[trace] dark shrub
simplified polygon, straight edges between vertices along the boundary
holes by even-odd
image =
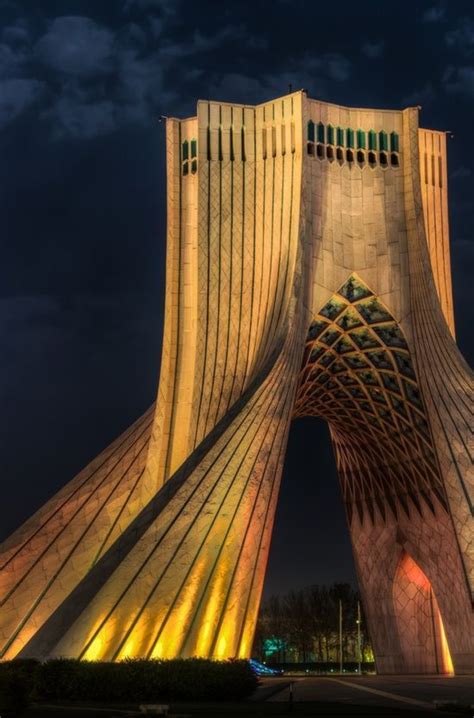
[[[13,671],[3,670],[0,673],[0,716],[15,716],[19,715],[28,707],[30,700],[30,692],[28,683]]]
[[[16,678],[18,681],[23,683],[28,694],[29,695],[33,693],[36,683],[37,672],[41,664],[38,660],[32,659],[13,659],[15,660],[4,662],[0,662],[0,676],[6,674]]]
[[[237,700],[247,697],[257,688],[258,681],[247,661],[214,661],[197,658],[193,659],[157,660],[127,660],[118,663],[92,662],[64,659],[49,660],[41,666],[36,675],[35,695],[41,700],[96,701],[132,703],[189,700]]]

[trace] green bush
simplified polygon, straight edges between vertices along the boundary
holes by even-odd
[[[243,660],[219,661],[195,658],[168,660],[127,660],[116,663],[79,661],[71,659],[54,659],[32,666],[17,666],[14,672],[17,678],[22,678],[24,685],[33,679],[33,693],[36,700],[51,701],[91,701],[132,703],[173,701],[228,700],[238,700],[249,696],[257,687],[258,681],[248,662]],[[12,662],[3,666],[14,666]]]

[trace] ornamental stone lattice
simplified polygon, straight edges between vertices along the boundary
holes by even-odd
[[[326,419],[330,427],[362,595],[379,673],[465,673],[474,671],[474,570],[471,441],[472,377],[455,344],[449,250],[445,133],[419,129],[417,108],[394,111],[348,108],[312,100],[302,91],[255,107],[199,101],[196,118],[167,120],[167,266],[165,322],[157,403],[7,540],[0,548],[0,657],[61,656],[108,660],[138,657],[210,656],[216,658],[249,657],[261,594],[290,423],[294,417],[312,415]],[[306,470],[323,482],[316,457],[308,450]]]

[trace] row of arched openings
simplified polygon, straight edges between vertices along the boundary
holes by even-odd
[[[399,135],[394,131],[389,134],[383,130],[376,132],[372,129],[367,132],[361,129],[335,127],[330,124],[326,125],[320,122],[316,124],[310,119],[307,124],[307,151],[309,155],[324,159],[352,162],[357,161],[361,167],[367,162],[372,167],[378,164],[383,167],[394,166],[399,167],[399,152],[400,148]]]

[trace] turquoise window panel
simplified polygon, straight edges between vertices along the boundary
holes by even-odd
[[[369,151],[370,150],[377,150],[377,139],[376,134],[374,130],[370,130],[368,134]]]
[[[366,132],[360,129],[358,130],[357,131],[357,147],[360,149],[365,149],[366,147]]]
[[[314,123],[311,119],[307,124],[307,137],[308,141],[313,142],[315,141],[315,127]]]
[[[326,129],[327,135],[327,144],[333,145],[334,143],[334,128],[332,125],[328,125]]]
[[[346,131],[346,145],[349,149],[354,147],[354,132],[352,129],[348,128]]]
[[[337,145],[342,146],[344,145],[344,130],[341,128],[339,126],[336,130],[337,141]]]
[[[379,149],[382,151],[387,151],[388,149],[388,140],[387,133],[383,130],[379,132]]]
[[[196,139],[192,139],[190,144],[191,148],[191,157],[193,158],[197,157],[197,143]]]
[[[185,140],[182,144],[182,160],[184,161],[189,159],[189,144],[187,140]]]
[[[399,137],[398,133],[394,132],[391,132],[390,137],[390,148],[392,152],[399,152]]]
[[[324,126],[320,121],[317,126],[317,141],[321,143],[325,143],[325,130]]]

